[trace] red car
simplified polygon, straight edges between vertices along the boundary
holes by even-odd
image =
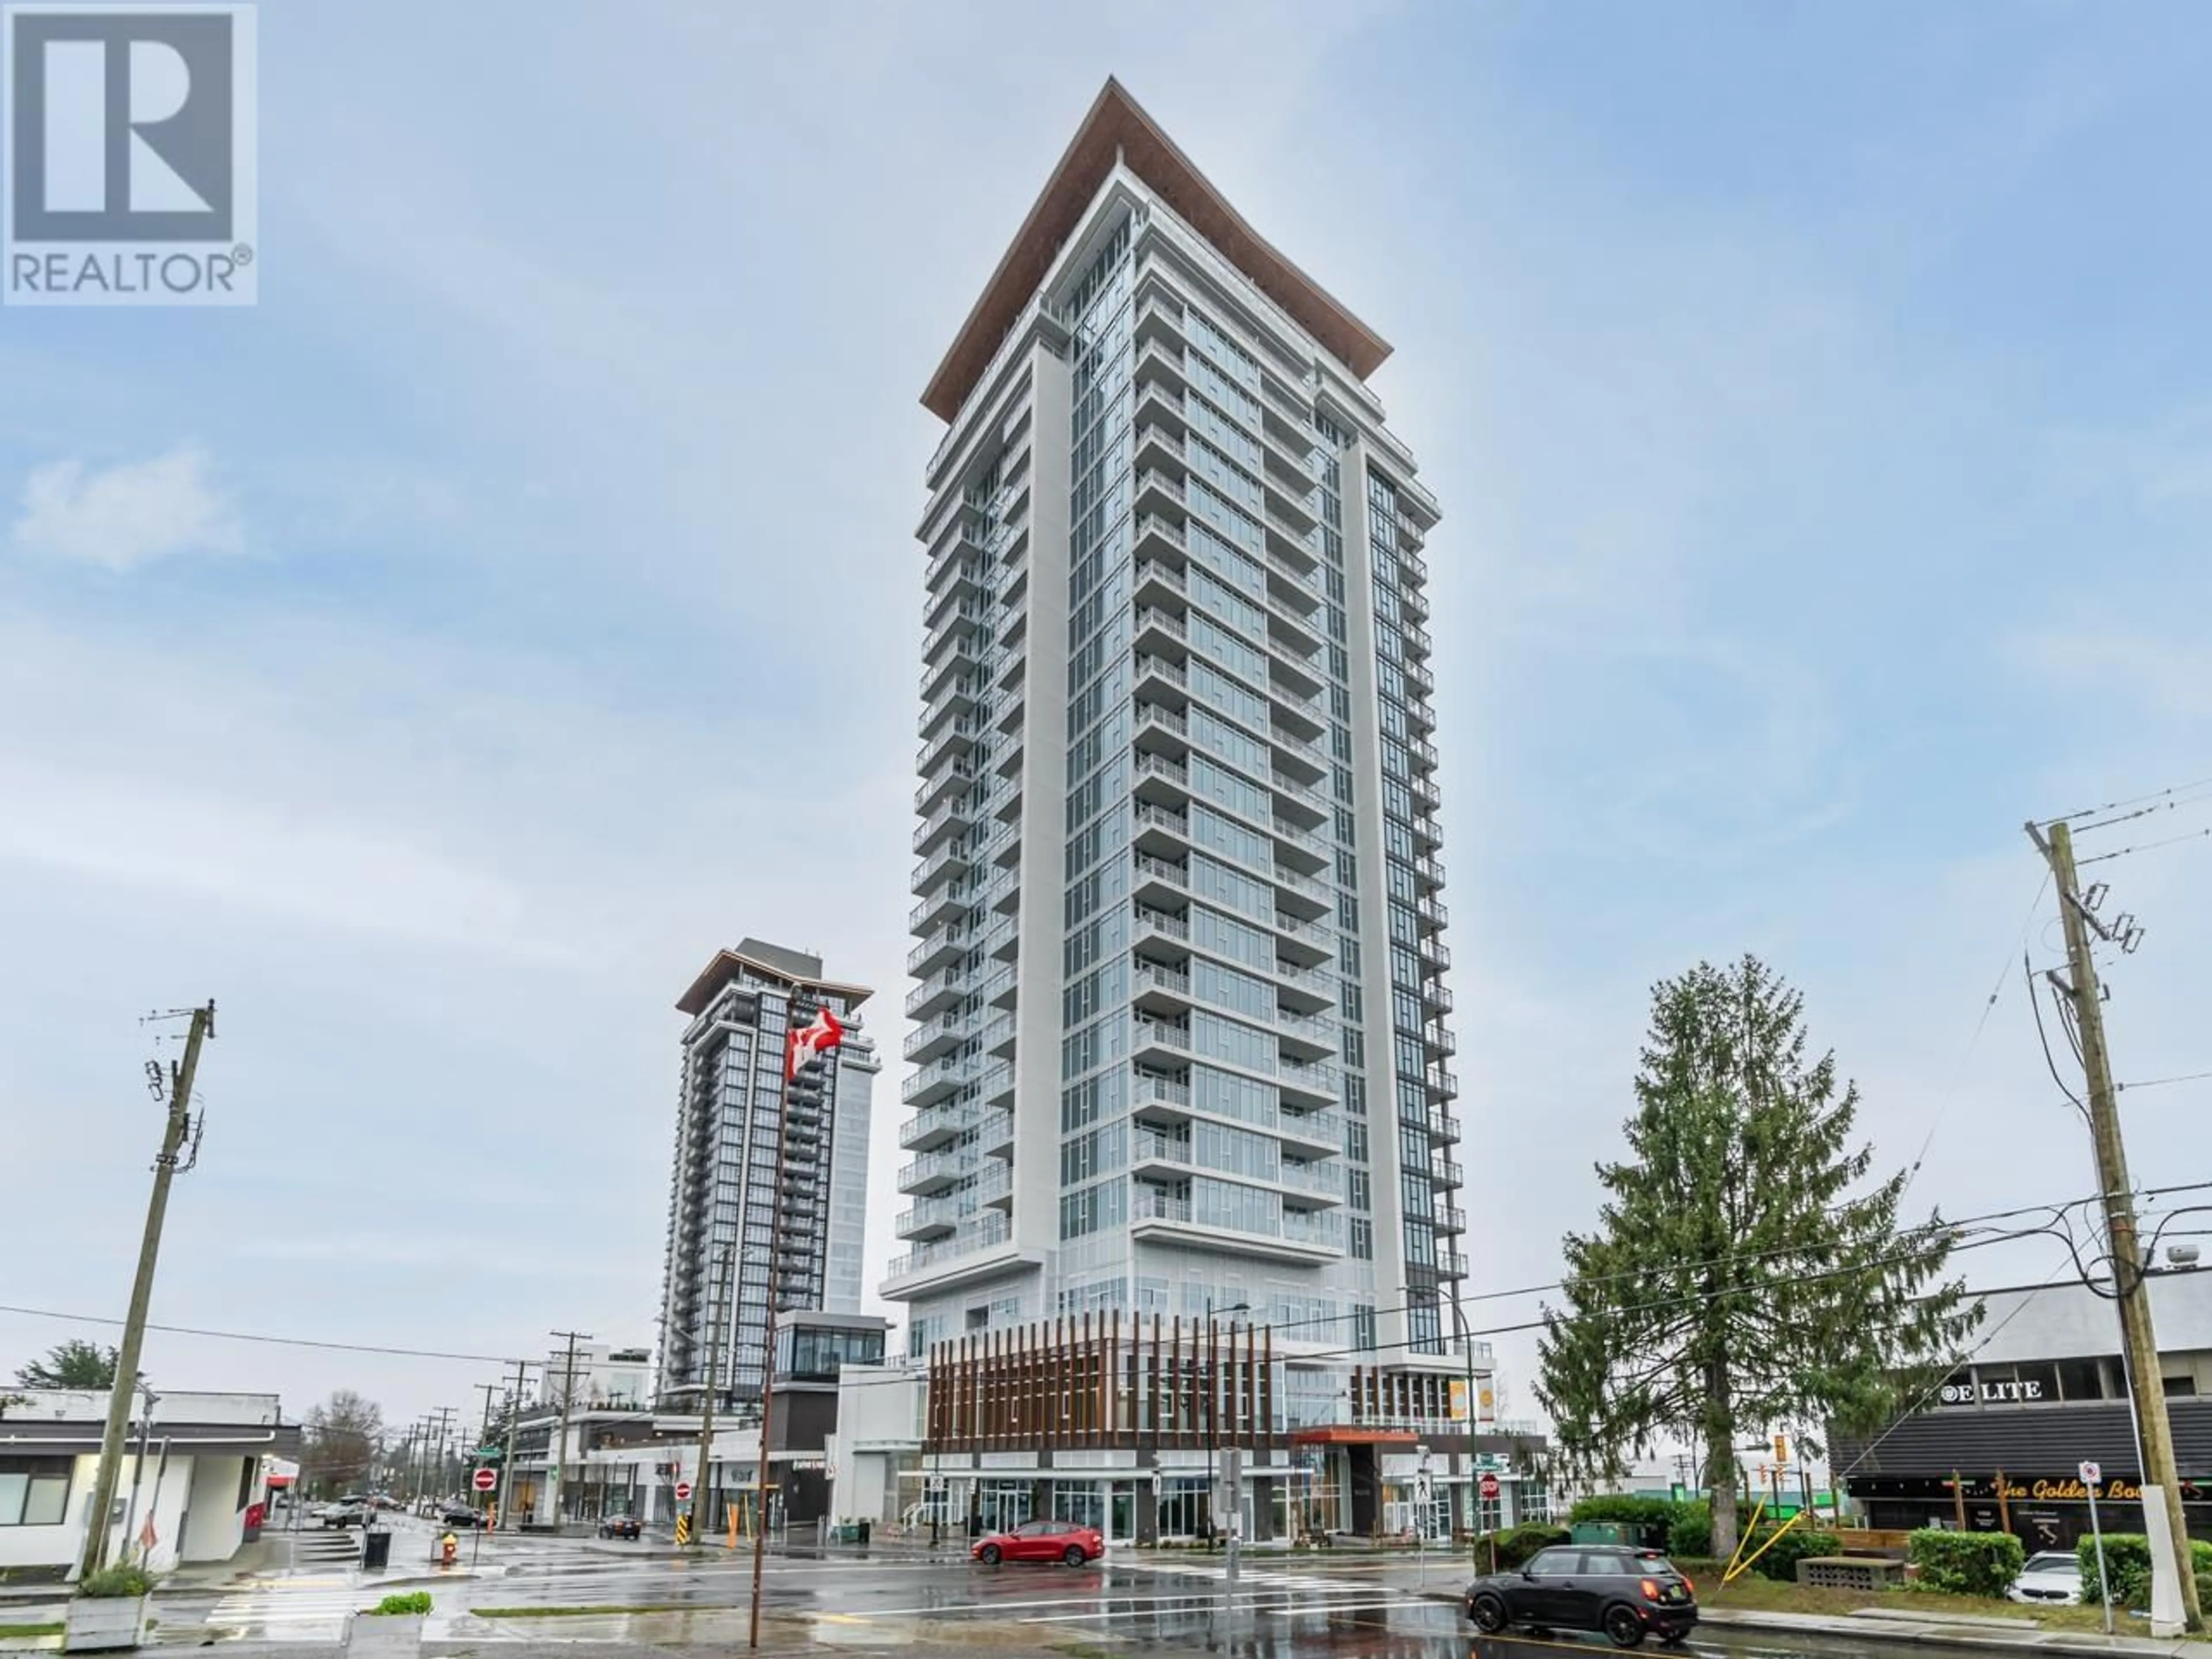
[[[1104,1554],[1105,1540],[1096,1528],[1066,1521],[1033,1520],[1008,1531],[986,1534],[971,1547],[971,1558],[988,1565],[996,1565],[1002,1560],[1061,1561],[1078,1567]]]

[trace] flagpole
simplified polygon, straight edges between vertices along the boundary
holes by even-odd
[[[768,1489],[780,1256],[780,1231],[787,1152],[790,1087],[799,1065],[795,1006],[787,1015],[786,1063],[779,1109],[769,1244],[761,1409],[757,1462],[755,1528],[748,1648],[757,1650],[768,1517]]]

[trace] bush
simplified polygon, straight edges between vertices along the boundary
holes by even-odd
[[[118,1565],[107,1567],[86,1577],[78,1584],[77,1594],[81,1596],[97,1599],[114,1599],[143,1597],[153,1589],[153,1581],[149,1575],[135,1566]]]
[[[2140,1608],[2148,1605],[2150,1592],[2151,1563],[2147,1537],[2142,1534],[2106,1533],[2103,1536],[2106,1571],[2116,1607]],[[2095,1538],[2085,1535],[2076,1546],[2085,1604],[2097,1605],[2100,1601]],[[2193,1573],[2201,1580],[2212,1574],[2212,1542],[2191,1540]]]
[[[431,1611],[434,1600],[427,1590],[410,1593],[395,1593],[386,1595],[379,1604],[366,1612],[371,1616],[392,1616],[427,1614]]]
[[[1477,1540],[1478,1557],[1486,1566],[1494,1545],[1497,1569],[1501,1571],[1517,1570],[1542,1549],[1568,1543],[1571,1536],[1566,1528],[1546,1523],[1527,1522],[1496,1533],[1486,1534]]]
[[[1751,1566],[1755,1574],[1771,1580],[1795,1583],[1796,1563],[1809,1557],[1833,1556],[1841,1553],[1842,1542],[1834,1534],[1810,1529],[1801,1524],[1776,1535],[1764,1526],[1744,1552],[1747,1558],[1764,1544],[1765,1547]]]
[[[1571,1522],[1620,1522],[1666,1533],[1675,1519],[1680,1506],[1671,1498],[1632,1494],[1601,1494],[1577,1501],[1568,1516]]]
[[[1669,1557],[1705,1558],[1711,1555],[1712,1525],[1710,1504],[1703,1499],[1679,1504],[1669,1528],[1667,1547]]]
[[[2020,1540],[2009,1533],[1960,1532],[1939,1528],[1920,1528],[1909,1534],[1909,1559],[1919,1571],[1920,1583],[1936,1592],[1995,1598],[2001,1596],[2021,1571],[2026,1555]]]

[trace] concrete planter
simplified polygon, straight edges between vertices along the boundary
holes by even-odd
[[[129,1650],[143,1645],[145,1637],[148,1597],[94,1598],[79,1596],[68,1602],[63,1649],[64,1652]]]
[[[362,1615],[351,1619],[344,1646],[345,1652],[357,1659],[413,1659],[420,1651],[424,1620],[421,1615]]]

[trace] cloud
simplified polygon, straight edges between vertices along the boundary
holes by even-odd
[[[124,573],[158,560],[192,552],[233,556],[243,550],[242,534],[234,508],[208,478],[204,453],[186,444],[147,461],[119,463],[101,471],[74,459],[37,467],[29,476],[13,533],[15,544],[25,551]]]

